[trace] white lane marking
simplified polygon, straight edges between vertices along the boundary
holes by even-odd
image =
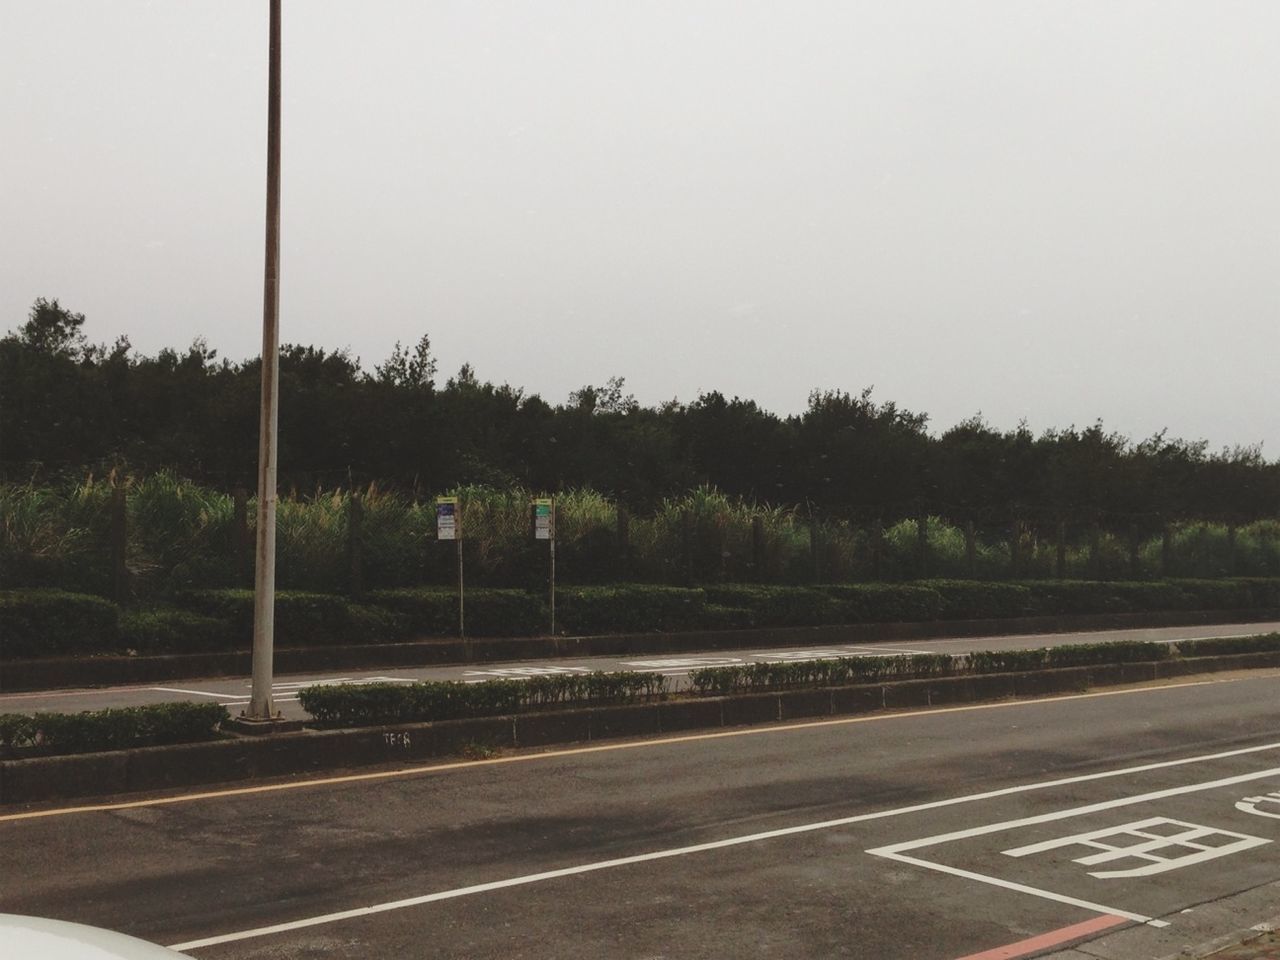
[[[745,662],[742,658],[725,656],[696,656],[698,657],[665,658],[631,661],[618,661],[619,666],[625,667],[644,668],[655,670],[679,668],[739,665]]]
[[[180,688],[158,687],[146,688],[151,691],[173,693],[218,698],[230,696],[236,696],[225,691],[217,692],[195,690]]]
[[[1002,851],[1004,855],[1017,858],[1072,846],[1081,846],[1097,851],[1072,859],[1075,864],[1094,866],[1126,860],[1141,860],[1141,865],[1127,869],[1091,871],[1089,875],[1099,879],[1129,878],[1150,876],[1185,867],[1268,844],[1271,840],[1161,817],[1154,817],[1143,820],[1032,844]],[[1202,842],[1217,837],[1230,838],[1230,842],[1218,844]],[[1155,832],[1155,828],[1171,827],[1177,828],[1172,832]],[[1164,856],[1166,850],[1180,851],[1180,856]]]
[[[1061,643],[1055,644],[1046,642],[1055,637],[1070,636],[1087,636],[1087,634],[1057,634],[995,635],[976,637],[962,637],[931,639],[923,639],[921,643],[932,646],[942,644],[967,643],[996,643],[1030,641],[1041,641],[1036,648],[1048,646],[1068,647],[1080,644],[1137,640],[1141,639],[1130,634],[1144,632],[1143,628],[1138,628],[1132,631],[1099,631],[1097,634],[1116,638],[1113,640],[1084,639],[1074,643]],[[1258,625],[1260,629],[1241,633],[1220,633],[1198,636],[1179,637],[1168,639],[1155,639],[1148,642],[1171,644],[1179,642],[1250,637],[1273,632],[1276,624],[1265,622]]]
[[[764,832],[564,868],[479,884],[278,924],[176,944],[169,948],[180,951],[255,938],[423,904],[644,862],[659,860],[932,810],[1040,790],[1213,761],[1280,749],[1280,741],[1267,744],[1217,753],[1026,784],[887,810],[783,828]],[[1165,922],[1135,914],[1068,898],[998,880],[996,885],[1032,893],[1102,913],[1107,913],[1158,926],[1167,926]],[[919,865],[985,880],[993,879],[918,860]],[[913,858],[897,855],[895,859],[911,863]],[[1243,779],[1256,779],[1266,774],[1252,774]],[[1229,778],[1230,782],[1242,782],[1242,778]]]
[[[1052,892],[1017,884],[999,878],[957,869],[943,864],[907,856],[904,852],[941,844],[1089,814],[1186,794],[1272,777],[1280,776],[1280,766],[1262,771],[1172,788],[1075,807],[1044,814],[956,831],[868,850],[869,854],[971,879],[994,886],[1016,890],[1059,902],[1083,905],[1085,901],[1077,901]],[[1135,915],[1089,903],[1087,909],[1097,909],[1136,919]],[[1160,921],[1143,918],[1139,921],[1156,926],[1168,925]]]
[[[1117,916],[1154,927],[1168,927],[1168,922],[1132,912],[998,878],[897,853],[892,859],[899,862],[921,867],[954,876],[996,886],[1006,890],[1017,892],[1099,913]]]
[[[553,675],[578,674],[585,674],[595,672],[588,668],[561,666],[520,666],[522,667],[497,668],[486,670],[468,670],[463,672],[462,676],[473,676],[506,679],[525,679],[531,677]]]

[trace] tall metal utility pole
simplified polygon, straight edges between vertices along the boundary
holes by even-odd
[[[277,717],[272,700],[276,531],[279,342],[278,319],[279,289],[279,248],[281,33],[281,0],[270,0],[267,156],[267,177],[261,408],[257,514],[257,533],[251,701],[245,719],[267,721]]]

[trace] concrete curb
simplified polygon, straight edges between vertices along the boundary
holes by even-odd
[[[724,727],[867,713],[883,709],[918,708],[1085,691],[1089,688],[1240,669],[1280,667],[1280,651],[1027,672],[926,679],[878,684],[687,699],[471,719],[340,730],[318,730],[190,744],[0,762],[0,804],[15,804],[156,790],[453,757],[471,745],[488,750],[537,747],[630,737],[644,737]]]
[[[672,653],[768,647],[811,646],[991,636],[1259,622],[1280,619],[1280,608],[1242,610],[1070,615],[992,619],[860,624],[661,633],[617,634],[571,637],[440,639],[390,644],[360,644],[275,650],[275,670],[279,675],[320,671],[410,667],[532,659]],[[247,676],[251,670],[249,651],[168,655],[47,658],[0,663],[0,693],[144,683],[217,676]]]

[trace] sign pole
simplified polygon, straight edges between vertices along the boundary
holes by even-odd
[[[533,501],[533,527],[535,540],[547,540],[549,544],[549,570],[550,632],[553,637],[556,633],[555,620],[556,613],[555,578],[555,510],[553,498],[538,498]]]
[[[549,544],[550,570],[550,628],[552,637],[556,636],[556,545],[555,522],[555,503],[553,497],[551,503],[551,524]]]
[[[464,600],[464,577],[461,503],[459,497],[437,497],[436,503],[437,523],[437,539],[441,541],[455,540],[458,572],[458,619],[460,640],[465,638]]]

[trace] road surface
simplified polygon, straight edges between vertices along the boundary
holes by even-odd
[[[97,809],[0,810],[0,912],[36,914],[114,928],[213,960],[321,957],[594,958],[1010,958],[1060,950],[1077,959],[1194,956],[1280,914],[1280,672],[1270,671],[1056,698],[746,728],[646,741],[629,741],[198,793],[136,798]]]

